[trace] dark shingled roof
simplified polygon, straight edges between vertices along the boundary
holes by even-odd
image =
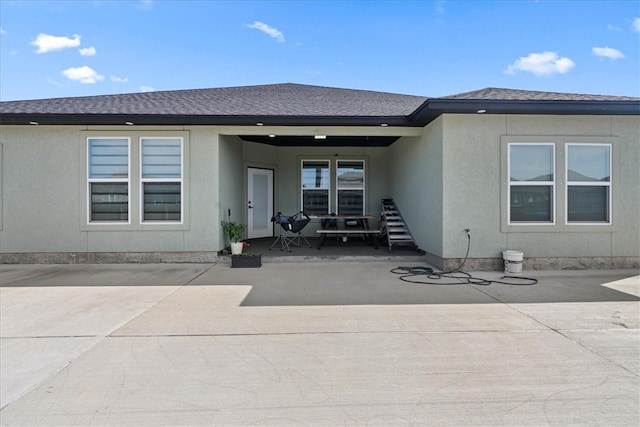
[[[499,100],[503,101],[507,100],[516,101],[639,101],[640,98],[635,97],[580,94],[519,90],[500,88],[486,88],[480,90],[462,93],[454,95],[438,98],[441,99],[454,99],[477,100]]]
[[[333,88],[296,84],[274,84],[270,85],[151,92],[111,95],[4,102],[0,103],[0,113],[71,114],[99,114],[228,116],[342,116],[346,117],[359,116],[367,117],[376,116],[408,116],[428,99],[424,97],[359,90]]]
[[[182,90],[95,96],[0,102],[0,124],[22,124],[33,122],[44,124],[121,124],[128,122],[153,125],[246,125],[261,122],[271,125],[314,125],[377,126],[383,123],[393,126],[423,126],[441,114],[448,113],[474,113],[479,110],[485,110],[489,113],[546,114],[640,114],[640,97],[588,95],[490,88],[449,96],[435,98],[370,91],[324,87],[289,83],[280,84],[206,89]]]

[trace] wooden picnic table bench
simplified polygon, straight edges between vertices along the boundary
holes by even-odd
[[[321,249],[324,244],[327,235],[362,235],[366,239],[378,250],[378,244],[377,235],[379,235],[379,230],[371,230],[369,227],[369,219],[375,219],[375,216],[367,215],[327,215],[325,216],[319,216],[323,228],[318,230],[317,233],[321,235],[321,239],[317,249]],[[337,226],[337,220],[342,220],[346,222],[351,221],[355,221],[361,228],[354,228],[328,229],[332,220],[336,220],[336,228]]]

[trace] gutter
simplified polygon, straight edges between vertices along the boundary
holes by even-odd
[[[543,115],[547,114],[560,115],[640,115],[640,101],[589,101],[527,100],[471,100],[434,98],[428,100],[408,117],[413,126],[424,126],[439,116],[446,113],[455,114],[474,114],[478,113],[495,114],[524,114]]]

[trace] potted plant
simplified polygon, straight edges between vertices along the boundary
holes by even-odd
[[[231,260],[231,268],[256,268],[261,267],[261,254],[249,252],[245,252],[237,255],[232,255]]]
[[[246,225],[238,223],[231,221],[221,221],[221,225],[224,233],[228,238],[230,243],[232,255],[242,254],[243,243],[241,241],[242,238],[246,229]]]

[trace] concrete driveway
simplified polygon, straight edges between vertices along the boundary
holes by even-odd
[[[639,312],[640,278],[638,271],[527,272],[540,281],[536,286],[407,283],[391,272],[397,263],[321,263],[265,264],[260,269],[231,269],[228,264],[150,265],[0,265],[1,340],[0,421],[3,426],[181,425],[362,426],[401,425],[612,426],[637,426],[639,422],[640,358]],[[500,280],[501,274],[482,272],[473,275]],[[406,279],[425,282],[424,275]]]

